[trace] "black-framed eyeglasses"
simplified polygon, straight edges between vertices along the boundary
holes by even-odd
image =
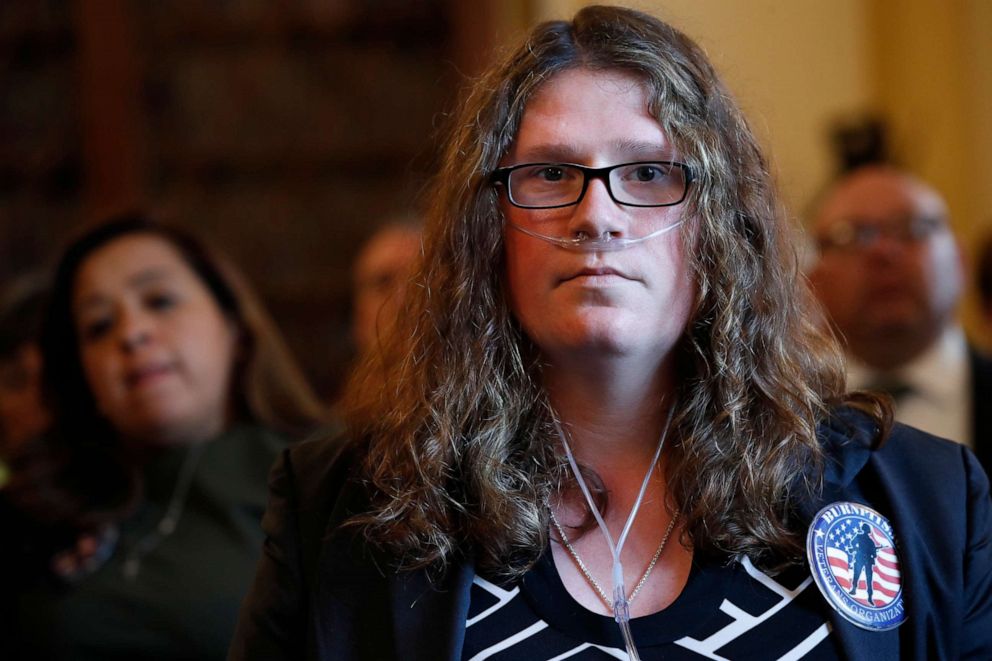
[[[489,178],[492,183],[505,186],[510,203],[517,207],[528,209],[550,209],[576,205],[583,199],[591,178],[603,181],[612,200],[618,204],[637,207],[659,207],[677,205],[684,200],[693,177],[690,167],[683,163],[671,161],[638,161],[599,168],[567,163],[528,163],[496,169]]]
[[[835,222],[818,237],[817,241],[820,251],[854,252],[867,250],[877,243],[884,236],[907,245],[925,240],[945,226],[943,219],[935,216],[918,215],[898,218],[885,223],[868,222],[855,219],[846,219]]]

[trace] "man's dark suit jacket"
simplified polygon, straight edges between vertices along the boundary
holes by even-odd
[[[243,606],[229,659],[277,659],[454,661],[460,659],[473,572],[470,561],[453,564],[441,580],[431,583],[425,572],[395,573],[388,560],[369,550],[358,533],[338,525],[364,504],[360,488],[349,480],[350,452],[332,441],[304,443],[286,451],[271,473],[271,501],[263,522],[268,537],[255,582]],[[898,424],[881,448],[873,447],[873,423],[861,414],[846,408],[821,428],[820,437],[829,457],[822,496],[803,505],[804,526],[825,504],[848,500],[871,506],[889,519],[896,533],[908,620],[898,628],[880,633],[860,629],[830,610],[834,638],[846,658],[879,661],[886,659],[992,659],[992,511],[988,480],[970,450]]]
[[[987,474],[992,473],[992,359],[978,352],[973,348],[969,348],[969,357],[972,397],[972,436],[975,453]]]

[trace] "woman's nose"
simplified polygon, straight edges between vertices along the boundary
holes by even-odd
[[[584,195],[574,208],[569,225],[569,231],[572,236],[579,237],[585,236],[592,237],[600,237],[608,234],[615,238],[619,238],[627,234],[627,213],[611,197],[605,181],[598,179],[592,179],[588,184]]]
[[[123,350],[132,351],[147,343],[153,335],[152,323],[147,314],[133,311],[126,311],[121,313],[118,329],[118,338]]]

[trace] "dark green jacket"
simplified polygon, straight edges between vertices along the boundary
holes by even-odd
[[[21,577],[12,617],[14,629],[0,644],[0,659],[162,659],[219,660],[225,657],[239,608],[260,554],[263,536],[259,526],[266,500],[266,476],[276,457],[286,445],[282,438],[260,427],[240,425],[204,445],[195,464],[190,485],[175,530],[141,555],[140,568],[132,579],[124,574],[125,557],[159,524],[172,497],[188,447],[166,449],[144,469],[144,501],[133,515],[121,524],[119,539],[109,559],[100,568],[70,585],[47,573],[47,561],[38,564],[38,576]],[[17,567],[6,567],[0,572],[17,571]]]

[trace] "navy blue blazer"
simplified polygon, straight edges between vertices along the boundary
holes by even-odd
[[[395,573],[388,559],[371,550],[354,530],[338,525],[365,504],[361,489],[349,480],[350,450],[337,442],[322,441],[300,444],[285,451],[271,473],[269,507],[262,523],[267,537],[255,581],[244,603],[229,658],[233,660],[274,659],[455,661],[460,659],[473,572],[470,560],[453,564],[441,580],[432,582],[424,571]],[[823,494],[802,506],[803,527],[827,503],[849,500],[871,506],[889,519],[898,538],[907,621],[896,629],[879,633],[860,629],[830,610],[834,636],[847,658],[874,661],[886,659],[992,659],[992,505],[987,477],[969,449],[898,424],[882,447],[873,447],[874,429],[871,420],[852,409],[843,409],[820,428],[820,437],[829,457]]]

